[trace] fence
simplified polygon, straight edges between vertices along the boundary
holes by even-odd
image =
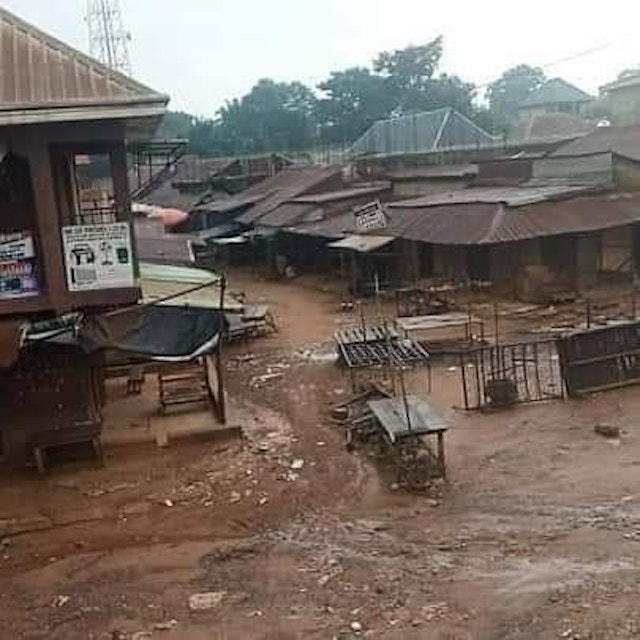
[[[464,407],[468,410],[474,410],[563,398],[563,387],[561,371],[555,340],[543,340],[523,343],[479,347],[463,352],[459,356]]]

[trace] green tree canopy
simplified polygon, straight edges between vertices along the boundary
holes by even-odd
[[[228,150],[232,149],[236,152],[260,152],[277,150],[305,148],[312,139],[316,98],[311,90],[299,82],[279,83],[269,79],[262,79],[243,98],[232,100],[220,109],[218,125]]]
[[[518,108],[532,91],[539,87],[546,79],[543,69],[524,64],[520,64],[505,71],[500,78],[489,85],[487,92],[489,107],[494,123],[494,127],[498,130],[506,130],[516,120]]]
[[[167,114],[159,136],[189,138],[191,152],[205,154],[244,154],[265,152],[307,150],[317,143],[332,143],[351,144],[377,120],[445,107],[452,107],[471,118],[487,129],[498,132],[507,130],[516,117],[518,107],[545,79],[544,72],[539,68],[523,64],[510,68],[487,89],[487,107],[477,104],[475,84],[439,71],[443,48],[443,37],[438,37],[422,45],[380,53],[369,67],[355,67],[333,72],[317,86],[317,93],[300,82],[278,82],[272,79],[262,79],[244,96],[228,101],[213,119],[198,119],[183,113]]]
[[[387,117],[394,107],[394,99],[385,79],[366,68],[358,67],[339,72],[333,72],[327,80],[318,86],[323,95],[317,104],[317,120],[320,124],[323,140],[330,142],[348,142],[358,137],[377,120]]]

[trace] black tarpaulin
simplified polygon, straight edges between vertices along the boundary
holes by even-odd
[[[89,351],[104,349],[112,349],[157,360],[173,362],[185,362],[213,351],[217,346],[222,334],[226,331],[227,322],[223,313],[216,309],[189,308],[158,305],[131,309],[117,314],[93,317],[86,320],[79,332],[79,339],[84,348]]]

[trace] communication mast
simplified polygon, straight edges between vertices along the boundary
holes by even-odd
[[[90,51],[92,56],[110,68],[131,75],[131,66],[129,52],[130,33],[125,29],[119,0],[87,0],[87,20],[89,32]]]

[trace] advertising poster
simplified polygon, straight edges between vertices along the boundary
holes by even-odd
[[[76,292],[117,288],[126,288],[134,286],[134,272],[130,228],[127,222],[109,224],[72,226],[63,227],[62,231],[67,277],[68,291]]]
[[[16,233],[0,234],[0,300],[32,297],[40,294],[40,289],[33,237],[31,231],[21,231]]]

